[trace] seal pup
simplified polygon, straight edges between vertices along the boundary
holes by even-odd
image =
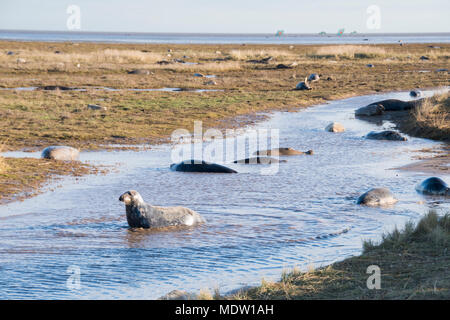
[[[119,201],[124,202],[126,207],[126,215],[128,224],[132,228],[158,228],[178,226],[191,226],[204,223],[205,219],[196,212],[190,209],[181,206],[175,207],[164,207],[152,206],[146,203],[138,192],[134,190],[131,190],[124,193],[119,197]]]
[[[261,157],[257,156],[259,157],[254,157],[238,160],[236,160],[232,163],[245,164],[265,164],[280,163],[284,163],[288,161],[286,160],[279,160],[275,158],[269,157]]]
[[[426,179],[416,186],[416,191],[423,194],[428,195],[441,195],[450,196],[450,189],[446,183],[441,179],[437,177],[431,177]]]
[[[309,150],[305,152],[299,151],[289,147],[288,148],[284,147],[285,148],[276,148],[269,150],[256,151],[254,154],[256,155],[271,156],[278,156],[303,155],[311,155],[313,154],[313,150]]]
[[[42,151],[41,157],[45,159],[59,160],[64,161],[75,161],[79,160],[79,150],[68,146],[49,146]]]
[[[372,188],[363,194],[358,198],[356,203],[361,205],[372,206],[385,206],[394,204],[398,201],[390,191],[386,188]]]
[[[173,171],[190,172],[213,173],[237,173],[237,171],[227,167],[217,164],[204,161],[196,160],[187,160],[181,162],[177,164],[171,164],[169,168]]]

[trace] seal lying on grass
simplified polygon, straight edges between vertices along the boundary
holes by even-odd
[[[384,188],[373,188],[368,191],[360,196],[357,200],[357,204],[371,206],[383,206],[395,204],[398,201],[388,189]]]
[[[410,110],[419,106],[424,102],[424,98],[416,100],[410,101],[405,101],[394,99],[389,99],[376,102],[360,108],[355,111],[355,116],[368,116],[379,115],[387,111],[399,111]]]
[[[198,160],[187,160],[181,162],[177,164],[171,164],[169,168],[173,171],[190,172],[215,173],[237,173],[237,171],[221,165]]]
[[[175,226],[191,226],[205,222],[205,220],[196,212],[187,208],[181,207],[162,207],[152,206],[146,203],[138,192],[133,190],[131,190],[124,193],[119,197],[119,201],[125,202],[126,208],[126,215],[128,224],[132,228],[159,228]]]
[[[450,189],[446,183],[441,179],[437,177],[430,177],[425,180],[418,185],[416,186],[416,190],[420,193],[428,195],[441,195],[450,196]]]

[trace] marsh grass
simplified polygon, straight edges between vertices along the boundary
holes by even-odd
[[[291,272],[283,272],[280,282],[267,282],[263,280],[260,286],[240,291],[236,296],[220,297],[220,299],[450,299],[450,279],[447,268],[450,264],[450,254],[448,250],[450,243],[450,214],[439,215],[432,210],[416,223],[408,222],[402,230],[396,229],[384,235],[378,244],[371,241],[365,241],[363,245],[363,252],[360,256],[349,258],[325,267],[306,272],[295,270]],[[381,290],[369,290],[365,284],[369,275],[365,272],[370,265],[378,265],[381,270]]]
[[[409,116],[402,121],[399,121],[398,125],[401,130],[411,135],[438,140],[450,140],[450,99],[448,91],[446,90],[442,93],[436,94],[429,98],[424,99],[424,102],[410,112]]]

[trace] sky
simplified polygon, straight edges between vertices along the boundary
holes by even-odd
[[[68,31],[67,20],[72,16],[66,12],[69,5],[76,5],[80,10],[80,19],[70,21],[80,21],[80,29],[70,29],[80,31],[131,32],[237,33],[273,33],[280,29],[288,33],[315,33],[322,32],[335,33],[341,28],[345,28],[345,32],[357,31],[363,33],[373,32],[377,33],[430,32],[450,32],[450,0],[353,0],[347,1],[325,0],[192,0],[20,0],[0,0],[0,30],[35,30]],[[376,11],[366,12],[370,6],[376,6]]]

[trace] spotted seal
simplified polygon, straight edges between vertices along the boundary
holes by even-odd
[[[159,228],[179,226],[191,226],[207,222],[202,216],[193,210],[183,207],[164,207],[152,206],[146,203],[138,192],[134,190],[131,190],[124,193],[119,197],[119,201],[124,202],[126,207],[126,215],[128,224],[132,228]]]

